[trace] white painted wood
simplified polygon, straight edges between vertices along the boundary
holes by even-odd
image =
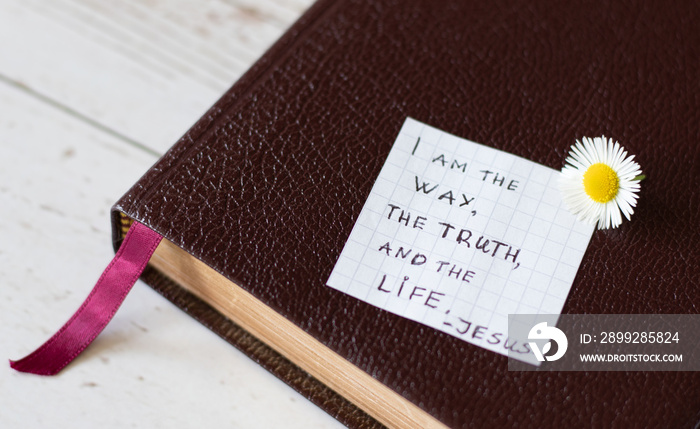
[[[99,0],[3,0],[0,4],[0,73],[65,106],[160,153],[168,149],[192,124],[257,59],[310,4],[310,0],[296,0],[292,5],[279,0],[169,0],[157,1],[119,0],[106,2]]]
[[[112,256],[108,209],[154,161],[156,155],[140,147],[141,143],[157,153],[164,152],[249,65],[308,4],[307,0],[284,3],[275,1],[193,1],[0,0],[0,214],[0,358],[20,358],[46,340],[76,310]],[[21,374],[0,363],[0,428],[109,427],[183,428],[202,427],[265,428],[339,427],[340,424],[139,281],[105,332],[71,365],[55,378]]]

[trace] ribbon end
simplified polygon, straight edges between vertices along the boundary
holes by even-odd
[[[19,372],[32,374],[44,376],[49,376],[56,375],[63,367],[59,368],[55,368],[50,366],[45,366],[43,367],[37,366],[35,362],[26,358],[17,360],[13,360],[9,359],[9,363],[11,368]]]
[[[47,376],[56,375],[86,348],[104,328],[112,318],[130,290],[145,268],[150,258],[163,237],[137,222],[133,223],[116,255],[97,282],[95,286],[81,306],[58,332],[31,354],[17,361],[9,360],[10,367],[20,372]]]
[[[37,368],[33,368],[31,365],[27,365],[23,363],[24,359],[16,360],[11,360],[10,358],[9,363],[11,368],[19,372],[36,374],[38,375],[42,375],[37,372]]]

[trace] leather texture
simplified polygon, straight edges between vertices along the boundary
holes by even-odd
[[[240,285],[345,358],[451,427],[543,426],[692,427],[700,418],[700,374],[675,372],[509,373],[506,358],[368,305],[324,285],[406,116],[451,133],[560,169],[569,148],[578,137],[603,135],[615,138],[634,155],[647,175],[633,219],[617,229],[594,232],[563,313],[697,313],[700,300],[698,166],[700,162],[700,7],[697,2],[576,1],[568,2],[323,0],[312,7],[114,207],[115,242],[118,246],[118,211],[144,223]]]

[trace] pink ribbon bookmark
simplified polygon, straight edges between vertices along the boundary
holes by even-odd
[[[162,239],[160,235],[139,223],[134,222],[114,258],[107,267],[91,292],[81,306],[62,328],[34,352],[19,361],[10,361],[10,366],[18,371],[44,375],[55,375],[74,359],[94,340],[110,321],[145,268],[153,253]]]

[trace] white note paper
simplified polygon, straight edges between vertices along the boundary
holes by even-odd
[[[556,183],[558,171],[507,153],[451,135],[407,117],[327,283],[331,287],[380,308],[439,330],[468,342],[505,355],[510,351],[531,354],[523,339],[508,339],[508,314],[560,314],[594,228],[578,221],[564,206]]]

